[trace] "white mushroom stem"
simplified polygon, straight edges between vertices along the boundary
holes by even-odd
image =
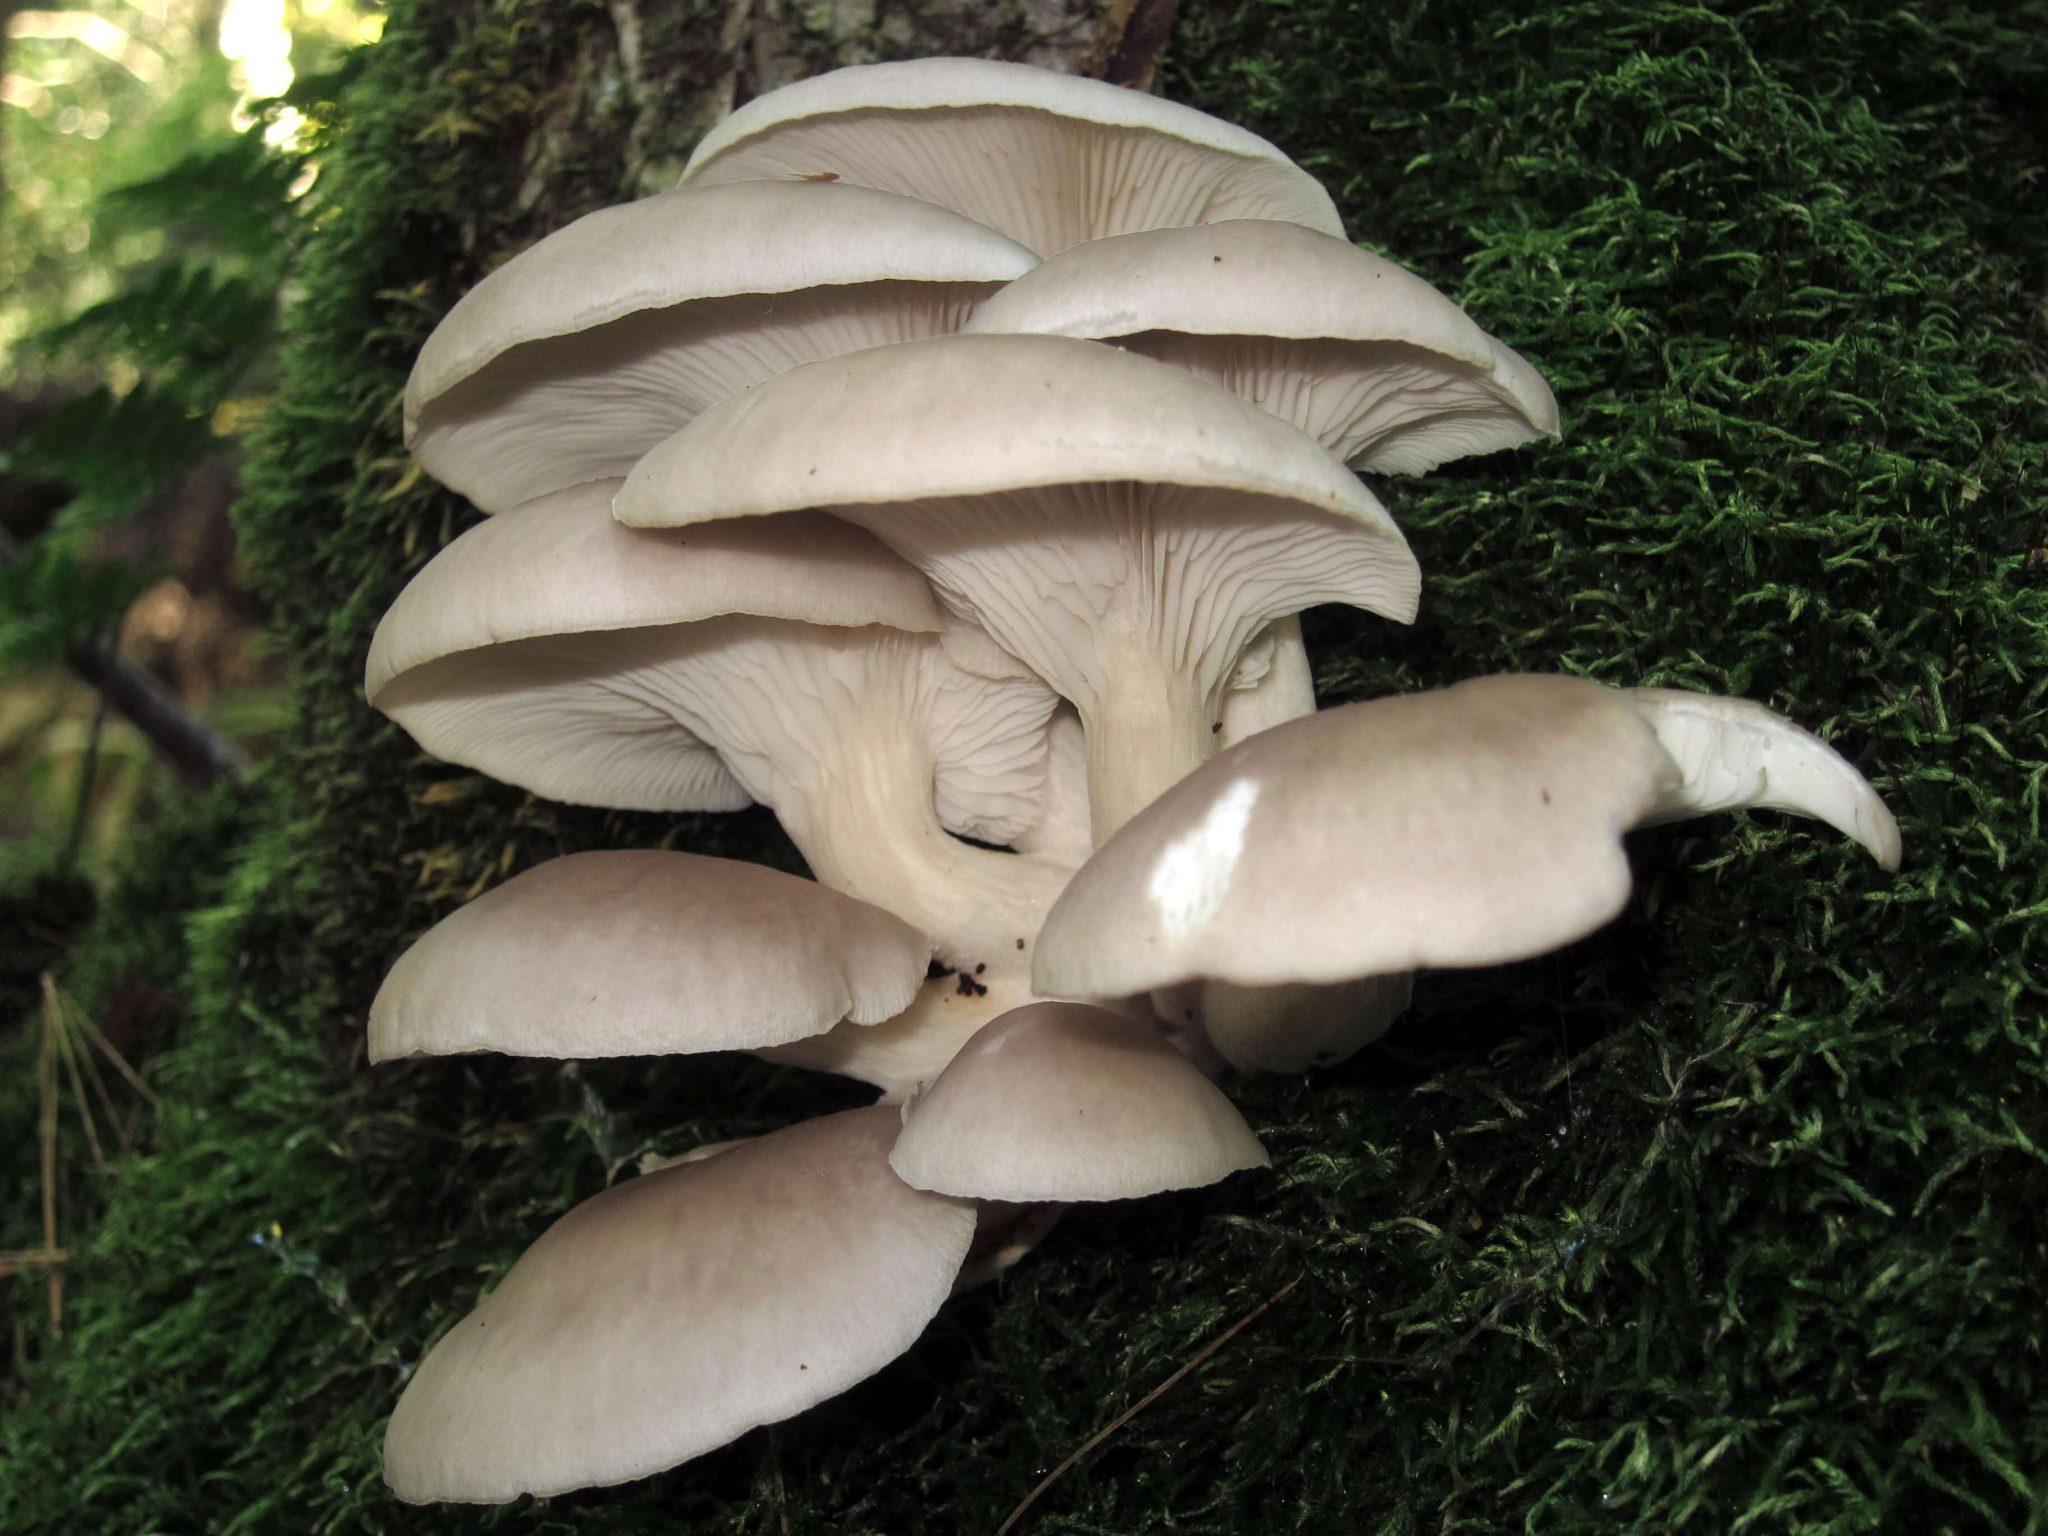
[[[928,979],[909,1008],[878,1025],[844,1025],[818,1035],[753,1052],[763,1059],[866,1081],[884,1090],[882,1102],[900,1102],[929,1088],[962,1047],[987,1024],[1004,1013],[1035,1000],[1024,974],[1012,965],[974,975],[972,970]]]
[[[1182,671],[1164,664],[1154,651],[1136,646],[1103,646],[1105,675],[1095,696],[1077,701],[1088,747],[1088,772],[1092,834],[1098,846],[1161,792],[1207,761],[1217,748],[1217,704]]]
[[[1039,925],[1070,871],[1064,864],[977,848],[951,835],[939,819],[941,800],[958,801],[965,821],[993,839],[1003,834],[1016,806],[1028,803],[1034,820],[1040,803],[1018,792],[1035,777],[1042,796],[1044,718],[1053,700],[1037,684],[966,680],[945,662],[936,640],[882,630],[838,631],[731,618],[707,623],[691,653],[633,678],[668,700],[694,733],[713,745],[752,797],[774,808],[820,882],[881,907],[932,937],[940,960],[966,970],[984,964],[1024,968]],[[964,681],[987,708],[960,708]]]

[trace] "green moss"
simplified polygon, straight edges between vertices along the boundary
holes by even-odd
[[[459,526],[452,500],[404,477],[396,392],[424,328],[500,252],[619,191],[630,116],[595,90],[541,88],[604,73],[605,13],[563,4],[406,6],[336,106],[281,408],[267,430],[244,530],[300,674],[298,725],[232,883],[197,921],[191,1022],[156,1072],[164,1103],[152,1148],[125,1167],[75,1283],[75,1329],[0,1428],[0,1525],[100,1530],[990,1530],[1054,1462],[1290,1278],[1298,1289],[1053,1486],[1029,1530],[2033,1531],[2048,1508],[2042,991],[2046,404],[2029,348],[2048,232],[2041,198],[2048,47],[2043,9],[1595,0],[1536,11],[1317,0],[1189,7],[1164,87],[1275,138],[1337,189],[1353,231],[1442,283],[1556,382],[1566,441],[1387,488],[1431,579],[1412,632],[1325,612],[1309,628],[1334,699],[1516,666],[1711,687],[1771,701],[1840,743],[1901,812],[1908,866],[1888,878],[1832,837],[1760,815],[1638,837],[1639,896],[1621,923],[1565,954],[1498,972],[1427,977],[1395,1038],[1335,1072],[1236,1085],[1276,1157],[1275,1174],[1126,1209],[1079,1211],[1002,1286],[951,1307],[912,1356],[841,1401],[647,1484],[508,1510],[404,1516],[376,1483],[376,1438],[403,1369],[545,1223],[633,1156],[851,1101],[845,1088],[724,1062],[554,1068],[485,1059],[364,1073],[355,1055],[364,1004],[405,937],[504,870],[573,847],[658,841],[789,860],[766,818],[622,819],[543,806],[427,763],[359,701],[368,629],[408,572]],[[542,196],[521,200],[536,125],[551,146]]]

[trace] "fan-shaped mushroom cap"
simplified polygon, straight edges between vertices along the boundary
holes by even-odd
[[[923,579],[858,529],[815,515],[773,526],[747,522],[655,536],[622,528],[609,516],[610,482],[558,492],[470,529],[434,558],[406,587],[378,627],[366,667],[366,695],[433,754],[554,799],[636,810],[735,810],[751,799],[718,757],[656,698],[612,685],[593,659],[657,655],[678,641],[674,626],[740,613],[827,625],[937,631],[940,616]]]
[[[480,1051],[574,1059],[767,1047],[822,1034],[841,1021],[875,1026],[911,1005],[932,955],[929,941],[892,915],[817,884],[758,865],[677,852],[613,851],[574,854],[546,862],[478,897],[429,930],[394,965],[371,1008],[369,1030],[371,1060]]]
[[[1287,220],[1341,236],[1341,221],[1322,187],[1267,141],[1229,123],[1140,92],[1023,65],[959,57],[849,67],[771,91],[740,108],[703,138],[684,172],[685,185],[824,175],[935,202],[1001,231],[1041,254],[1126,231],[1245,218]]]
[[[1214,750],[1220,697],[1244,648],[1270,621],[1319,602],[1348,602],[1405,621],[1414,613],[1421,577],[1387,512],[1341,464],[1297,430],[1219,389],[1149,360],[1064,337],[960,336],[877,349],[802,367],[707,412],[636,465],[614,504],[625,523],[665,527],[819,507],[871,529],[929,575],[949,609],[966,615],[1080,709],[1091,747],[1090,798],[1099,837]]]
[[[385,1434],[384,1478],[404,1501],[495,1502],[622,1482],[673,1466],[844,1391],[908,1349],[945,1301],[972,1241],[976,1219],[972,1204],[912,1189],[890,1172],[885,1157],[898,1132],[899,1110],[883,1106],[828,1116],[732,1148],[714,1157],[631,1179],[578,1206],[541,1236],[475,1311],[436,1343],[409,1382]]]
[[[983,304],[963,329],[973,334],[1025,333],[1110,341],[1196,373],[1279,415],[1358,468],[1421,474],[1448,459],[1506,448],[1559,431],[1556,401],[1536,371],[1421,278],[1384,259],[1300,224],[1239,220],[1124,235],[1073,247],[1013,282]]]
[[[462,298],[427,339],[405,396],[406,441],[428,472],[490,512],[578,482],[622,475],[641,454],[706,406],[801,361],[956,329],[976,302],[1034,264],[1032,254],[1011,240],[941,207],[860,187],[758,181],[679,190],[589,214],[498,268]]]
[[[926,1094],[913,1102],[889,1161],[900,1177],[921,1188],[1015,1202],[1120,1199],[1213,1183],[1238,1170],[1268,1165],[1267,1155],[1236,1109],[1193,1064],[1144,1024],[1095,1008],[1063,1003],[1038,1003],[1006,1013],[969,1041]]]
[[[1657,723],[1628,693],[1572,678],[1512,676],[1479,679],[1437,692],[1342,707],[1271,729],[1228,751],[1170,790],[1095,855],[1070,884],[1040,934],[1033,984],[1042,994],[1112,997],[1210,976],[1239,983],[1334,982],[1429,966],[1478,966],[1522,958],[1576,940],[1616,915],[1631,888],[1622,832],[1688,806],[1689,779],[1662,744]],[[1833,760],[1828,748],[1806,736],[1797,752]],[[1701,809],[1738,803],[1717,792]]]

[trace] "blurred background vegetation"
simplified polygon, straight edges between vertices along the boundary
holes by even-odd
[[[0,0],[0,448],[0,887],[41,889],[55,912],[77,908],[80,892],[59,899],[51,882],[93,884],[141,816],[262,754],[281,710],[280,665],[261,645],[261,612],[238,578],[228,511],[236,496],[238,443],[261,416],[275,381],[276,326],[296,207],[318,197],[293,86],[346,67],[348,49],[378,33],[378,15],[348,0],[104,0],[36,8]]]

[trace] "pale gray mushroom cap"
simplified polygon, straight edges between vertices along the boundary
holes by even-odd
[[[950,1293],[977,1224],[972,1204],[912,1189],[890,1172],[885,1157],[899,1130],[899,1110],[884,1106],[826,1116],[729,1149],[714,1157],[631,1179],[578,1206],[543,1234],[477,1309],[440,1340],[412,1376],[386,1431],[383,1475],[404,1501],[495,1502],[619,1483],[674,1466],[840,1393],[909,1349]]]
[[[594,213],[555,233],[489,275],[460,300],[427,340],[404,397],[406,441],[428,472],[491,512],[568,485],[623,474],[640,454],[715,401],[803,361],[958,328],[977,301],[1033,265],[1033,254],[1009,239],[941,207],[860,187],[773,181],[683,189]]]
[[[1342,981],[1429,966],[1476,966],[1516,960],[1572,942],[1612,918],[1627,899],[1631,877],[1620,834],[1645,822],[1749,801],[1687,799],[1708,776],[1683,771],[1662,743],[1656,717],[1623,691],[1564,677],[1505,676],[1473,680],[1442,691],[1342,707],[1274,728],[1222,754],[1139,814],[1075,876],[1041,930],[1033,977],[1037,991],[1065,997],[1118,996],[1209,976],[1247,985]],[[1804,800],[1787,808],[1835,821],[1837,805]],[[1800,732],[1802,754],[1835,757],[1824,745]],[[1722,714],[1748,720],[1744,706]]]
[[[1266,1153],[1237,1110],[1193,1064],[1144,1023],[1083,1005],[1041,1002],[1013,1010],[994,1021],[964,1046],[928,1092],[913,1102],[889,1161],[900,1176],[917,1187],[981,1198],[1020,1202],[1122,1199],[1214,1183],[1234,1172],[1269,1164]]]
[[[1245,218],[1291,221],[1341,236],[1342,222],[1322,187],[1271,144],[1235,125],[1138,91],[1019,64],[960,58],[933,58],[846,68],[780,88],[743,105],[700,142],[683,175],[685,185],[823,176],[932,201],[1001,231],[1041,254],[1126,231]]]
[[[774,526],[748,522],[660,535],[624,529],[609,515],[613,481],[553,493],[466,531],[413,578],[379,624],[366,665],[366,695],[431,753],[553,799],[633,810],[736,810],[752,798],[715,753],[654,696],[620,684],[605,668],[628,671],[684,643],[676,628],[737,614],[847,628],[881,625],[898,630],[936,632],[940,614],[923,579],[868,535],[832,519],[813,515]]]
[[[688,622],[734,613],[851,627],[878,624],[910,632],[937,632],[943,618],[925,580],[871,536],[836,519],[816,515],[790,520],[776,529],[743,522],[679,533],[622,528],[610,511],[620,481],[608,479],[553,492],[472,527],[444,548],[410,581],[377,626],[365,668],[365,691],[372,701],[400,674],[445,657],[515,640]]]
[[[1041,334],[1110,341],[1196,373],[1279,415],[1359,469],[1418,474],[1452,458],[1489,452],[1559,433],[1556,401],[1536,370],[1425,281],[1388,260],[1296,223],[1242,220],[1136,233],[1079,245],[1050,259],[989,298],[963,328],[970,333]]]
[[[370,1060],[484,1051],[558,1058],[687,1053],[771,1046],[822,1034],[839,1024],[875,1026],[909,1008],[925,978],[932,945],[889,913],[809,881],[757,865],[666,850],[575,853],[540,864],[466,904],[423,935],[394,965],[372,1005],[369,1023]]]
[[[1221,696],[1244,649],[1273,620],[1320,602],[1348,602],[1405,622],[1416,610],[1420,571],[1384,507],[1336,459],[1294,428],[1238,398],[1172,368],[1094,344],[1059,337],[959,336],[872,350],[800,368],[707,412],[636,464],[614,505],[625,523],[665,527],[819,507],[871,529],[929,575],[949,611],[969,616],[1004,649],[1076,705],[1089,729],[1091,806],[1101,831],[1212,752]]]

